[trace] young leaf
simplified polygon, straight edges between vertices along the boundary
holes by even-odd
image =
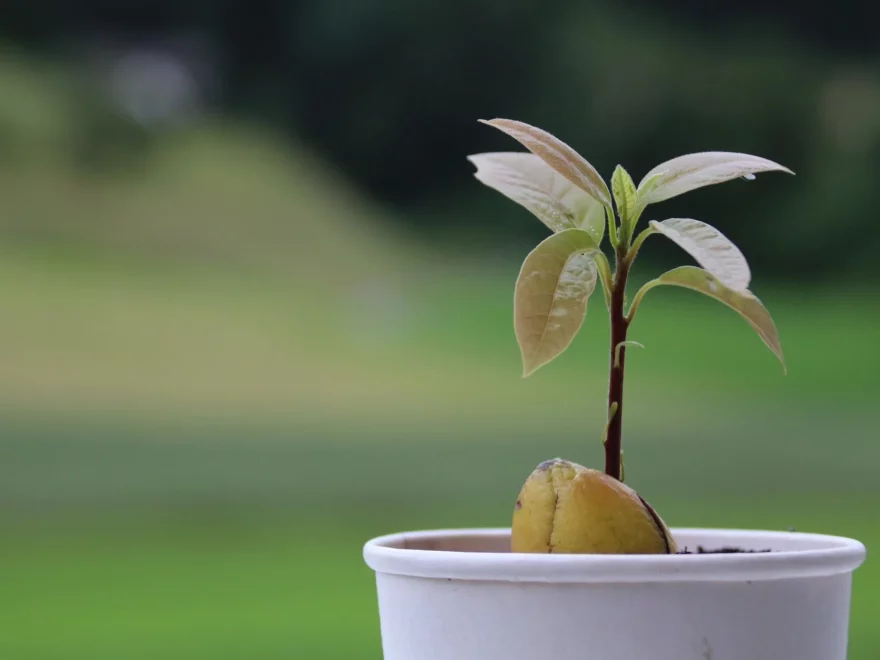
[[[579,229],[568,229],[552,235],[539,244],[525,259],[516,282],[514,304],[514,319],[515,333],[520,347],[525,377],[552,360],[567,349],[581,327],[586,314],[587,300],[596,287],[597,271],[594,256],[600,250],[589,233]]]
[[[589,194],[600,203],[610,206],[611,198],[607,185],[594,167],[572,148],[548,132],[522,122],[505,119],[479,120],[479,122],[495,127],[514,138],[547,163],[554,170]]]
[[[646,205],[659,202],[698,188],[768,171],[781,171],[793,174],[791,170],[775,162],[759,157],[746,154],[729,152],[701,152],[678,157],[663,163],[649,171],[639,184],[639,193],[642,203]]]
[[[526,152],[501,152],[471,155],[467,157],[476,167],[475,177],[485,185],[496,190],[529,210],[555,233],[570,228],[578,228],[589,232],[596,242],[600,243],[604,234],[605,222],[604,207],[585,192],[558,173],[537,156]]]
[[[637,187],[637,191],[640,201],[643,205],[647,205],[645,199],[658,186],[666,172],[655,167],[651,174],[645,176]]]
[[[725,286],[737,290],[746,290],[750,284],[751,274],[746,259],[738,248],[718,230],[710,225],[697,220],[685,218],[671,218],[661,222],[650,221],[649,225],[656,231],[666,236],[695,258],[697,262],[721,281]]]
[[[620,353],[621,349],[628,347],[638,347],[643,349],[646,347],[639,342],[631,340],[625,340],[616,345],[614,351],[614,364],[615,368],[618,368],[620,363]]]
[[[630,176],[622,166],[618,165],[612,176],[612,190],[622,224],[625,228],[625,235],[630,236],[640,213],[638,193]]]
[[[684,266],[672,270],[645,284],[632,301],[634,308],[648,290],[660,285],[673,285],[695,290],[718,300],[740,314],[757,333],[768,347],[777,357],[785,370],[786,366],[777,330],[769,313],[758,298],[748,290],[739,291],[728,288],[709,272],[693,266]]]

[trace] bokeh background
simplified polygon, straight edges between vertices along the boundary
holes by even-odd
[[[565,356],[523,381],[512,325],[512,286],[524,255],[547,231],[529,213],[475,181],[466,154],[521,147],[476,119],[507,116],[546,128],[582,152],[607,177],[622,162],[637,180],[661,160],[701,149],[743,151],[774,159],[797,171],[703,189],[654,207],[649,217],[690,216],[713,223],[742,247],[753,267],[753,287],[776,319],[790,368],[787,376],[745,322],[721,305],[684,290],[657,290],[648,297],[630,334],[647,346],[628,360],[626,435],[627,478],[673,526],[742,526],[845,534],[880,545],[879,291],[880,60],[875,9],[859,0],[713,3],[685,0],[598,2],[371,0],[187,0],[116,3],[13,0],[0,9],[0,639],[3,660],[274,659],[378,660],[381,656],[373,576],[360,557],[365,540],[387,532],[445,526],[507,526],[519,485],[538,461],[557,456],[601,466],[608,335],[605,309],[594,301],[582,332]],[[854,579],[852,660],[880,658],[880,567],[870,559]],[[639,281],[691,259],[659,238],[647,242],[634,276]]]

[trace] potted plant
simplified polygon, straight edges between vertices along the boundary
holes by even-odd
[[[714,298],[741,314],[786,368],[778,334],[768,310],[749,289],[751,274],[743,255],[717,228],[685,217],[650,222],[638,232],[638,221],[647,207],[697,188],[765,172],[791,170],[766,159],[741,153],[707,152],[679,156],[652,169],[637,186],[621,166],[614,169],[610,189],[594,167],[570,147],[547,132],[521,122],[499,119],[483,122],[518,140],[529,151],[470,155],[478,180],[528,209],[553,231],[525,259],[514,287],[514,327],[526,377],[564,352],[581,327],[591,293],[601,286],[610,317],[608,417],[604,431],[605,463],[603,472],[560,459],[545,460],[526,478],[513,507],[510,529],[433,530],[394,534],[370,540],[363,549],[366,562],[376,573],[384,660],[694,660],[846,660],[852,572],[864,561],[865,547],[856,540],[824,535],[773,531],[668,528],[662,517],[625,481],[622,445],[625,353],[635,344],[626,335],[647,293],[661,285],[684,287]],[[673,240],[701,265],[676,268],[643,285],[626,305],[627,274],[647,237],[656,234]],[[600,246],[606,235],[613,253],[614,269]]]

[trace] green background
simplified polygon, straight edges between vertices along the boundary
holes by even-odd
[[[381,655],[374,576],[362,561],[362,545],[373,536],[408,529],[508,525],[520,485],[537,463],[556,456],[600,467],[607,380],[607,315],[600,297],[592,299],[583,331],[562,358],[523,380],[512,322],[513,284],[525,253],[544,233],[535,218],[473,181],[466,154],[516,145],[475,128],[479,116],[514,115],[558,131],[608,176],[620,159],[637,179],[655,163],[684,151],[718,147],[747,150],[779,160],[799,173],[795,178],[771,174],[694,193],[655,213],[687,214],[716,224],[755,258],[753,288],[776,320],[789,368],[787,375],[746,323],[729,309],[689,291],[656,289],[647,296],[629,335],[647,348],[629,350],[624,431],[627,478],[671,526],[789,529],[853,536],[868,545],[868,562],[855,573],[850,659],[872,660],[880,655],[880,572],[872,553],[880,539],[878,483],[880,408],[880,301],[875,256],[880,101],[872,56],[800,41],[766,17],[750,31],[720,39],[667,13],[662,29],[626,14],[553,14],[541,39],[526,40],[533,16],[524,10],[486,21],[548,56],[498,87],[483,85],[503,57],[479,70],[447,34],[469,34],[452,12],[412,48],[414,73],[383,77],[330,75],[417,19],[384,3],[386,13],[369,21],[349,13],[309,37],[328,49],[310,60],[309,86],[276,76],[237,91],[251,106],[304,93],[294,112],[295,139],[266,118],[223,109],[180,124],[140,127],[78,78],[82,71],[49,48],[3,46],[0,73],[0,654],[2,660],[273,659],[379,659]],[[690,259],[660,237],[649,239],[633,274],[635,284]],[[445,69],[444,52],[474,75],[460,85],[421,74]],[[608,75],[598,52],[613,55],[623,78]],[[612,47],[630,36],[639,45],[631,59]],[[323,25],[318,9],[302,25]],[[762,29],[779,38],[753,44]],[[335,98],[326,79],[346,93]]]

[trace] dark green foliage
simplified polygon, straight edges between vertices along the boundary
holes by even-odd
[[[218,82],[210,101],[228,110],[273,123],[322,152],[373,196],[399,210],[400,219],[432,234],[494,228],[500,221],[512,229],[513,251],[534,243],[541,231],[524,213],[486,202],[470,182],[470,169],[460,154],[506,144],[480,130],[473,117],[513,116],[546,129],[587,154],[606,178],[617,162],[625,162],[636,180],[652,164],[678,153],[702,150],[757,152],[790,165],[799,175],[798,185],[770,186],[757,182],[747,197],[736,186],[688,200],[689,210],[729,233],[763,274],[801,279],[871,272],[873,251],[880,243],[880,226],[870,216],[879,198],[874,183],[880,163],[880,56],[873,30],[878,9],[857,0],[842,0],[831,13],[804,3],[698,3],[688,0],[630,4],[517,2],[434,3],[426,0],[201,2],[67,3],[56,0],[29,0],[4,9],[5,36],[62,55],[98,37],[116,44],[156,44],[197,51],[213,68]],[[89,139],[85,154],[104,154],[99,140]],[[679,202],[671,201],[662,213],[676,216]],[[848,259],[835,257],[846,247]]]

